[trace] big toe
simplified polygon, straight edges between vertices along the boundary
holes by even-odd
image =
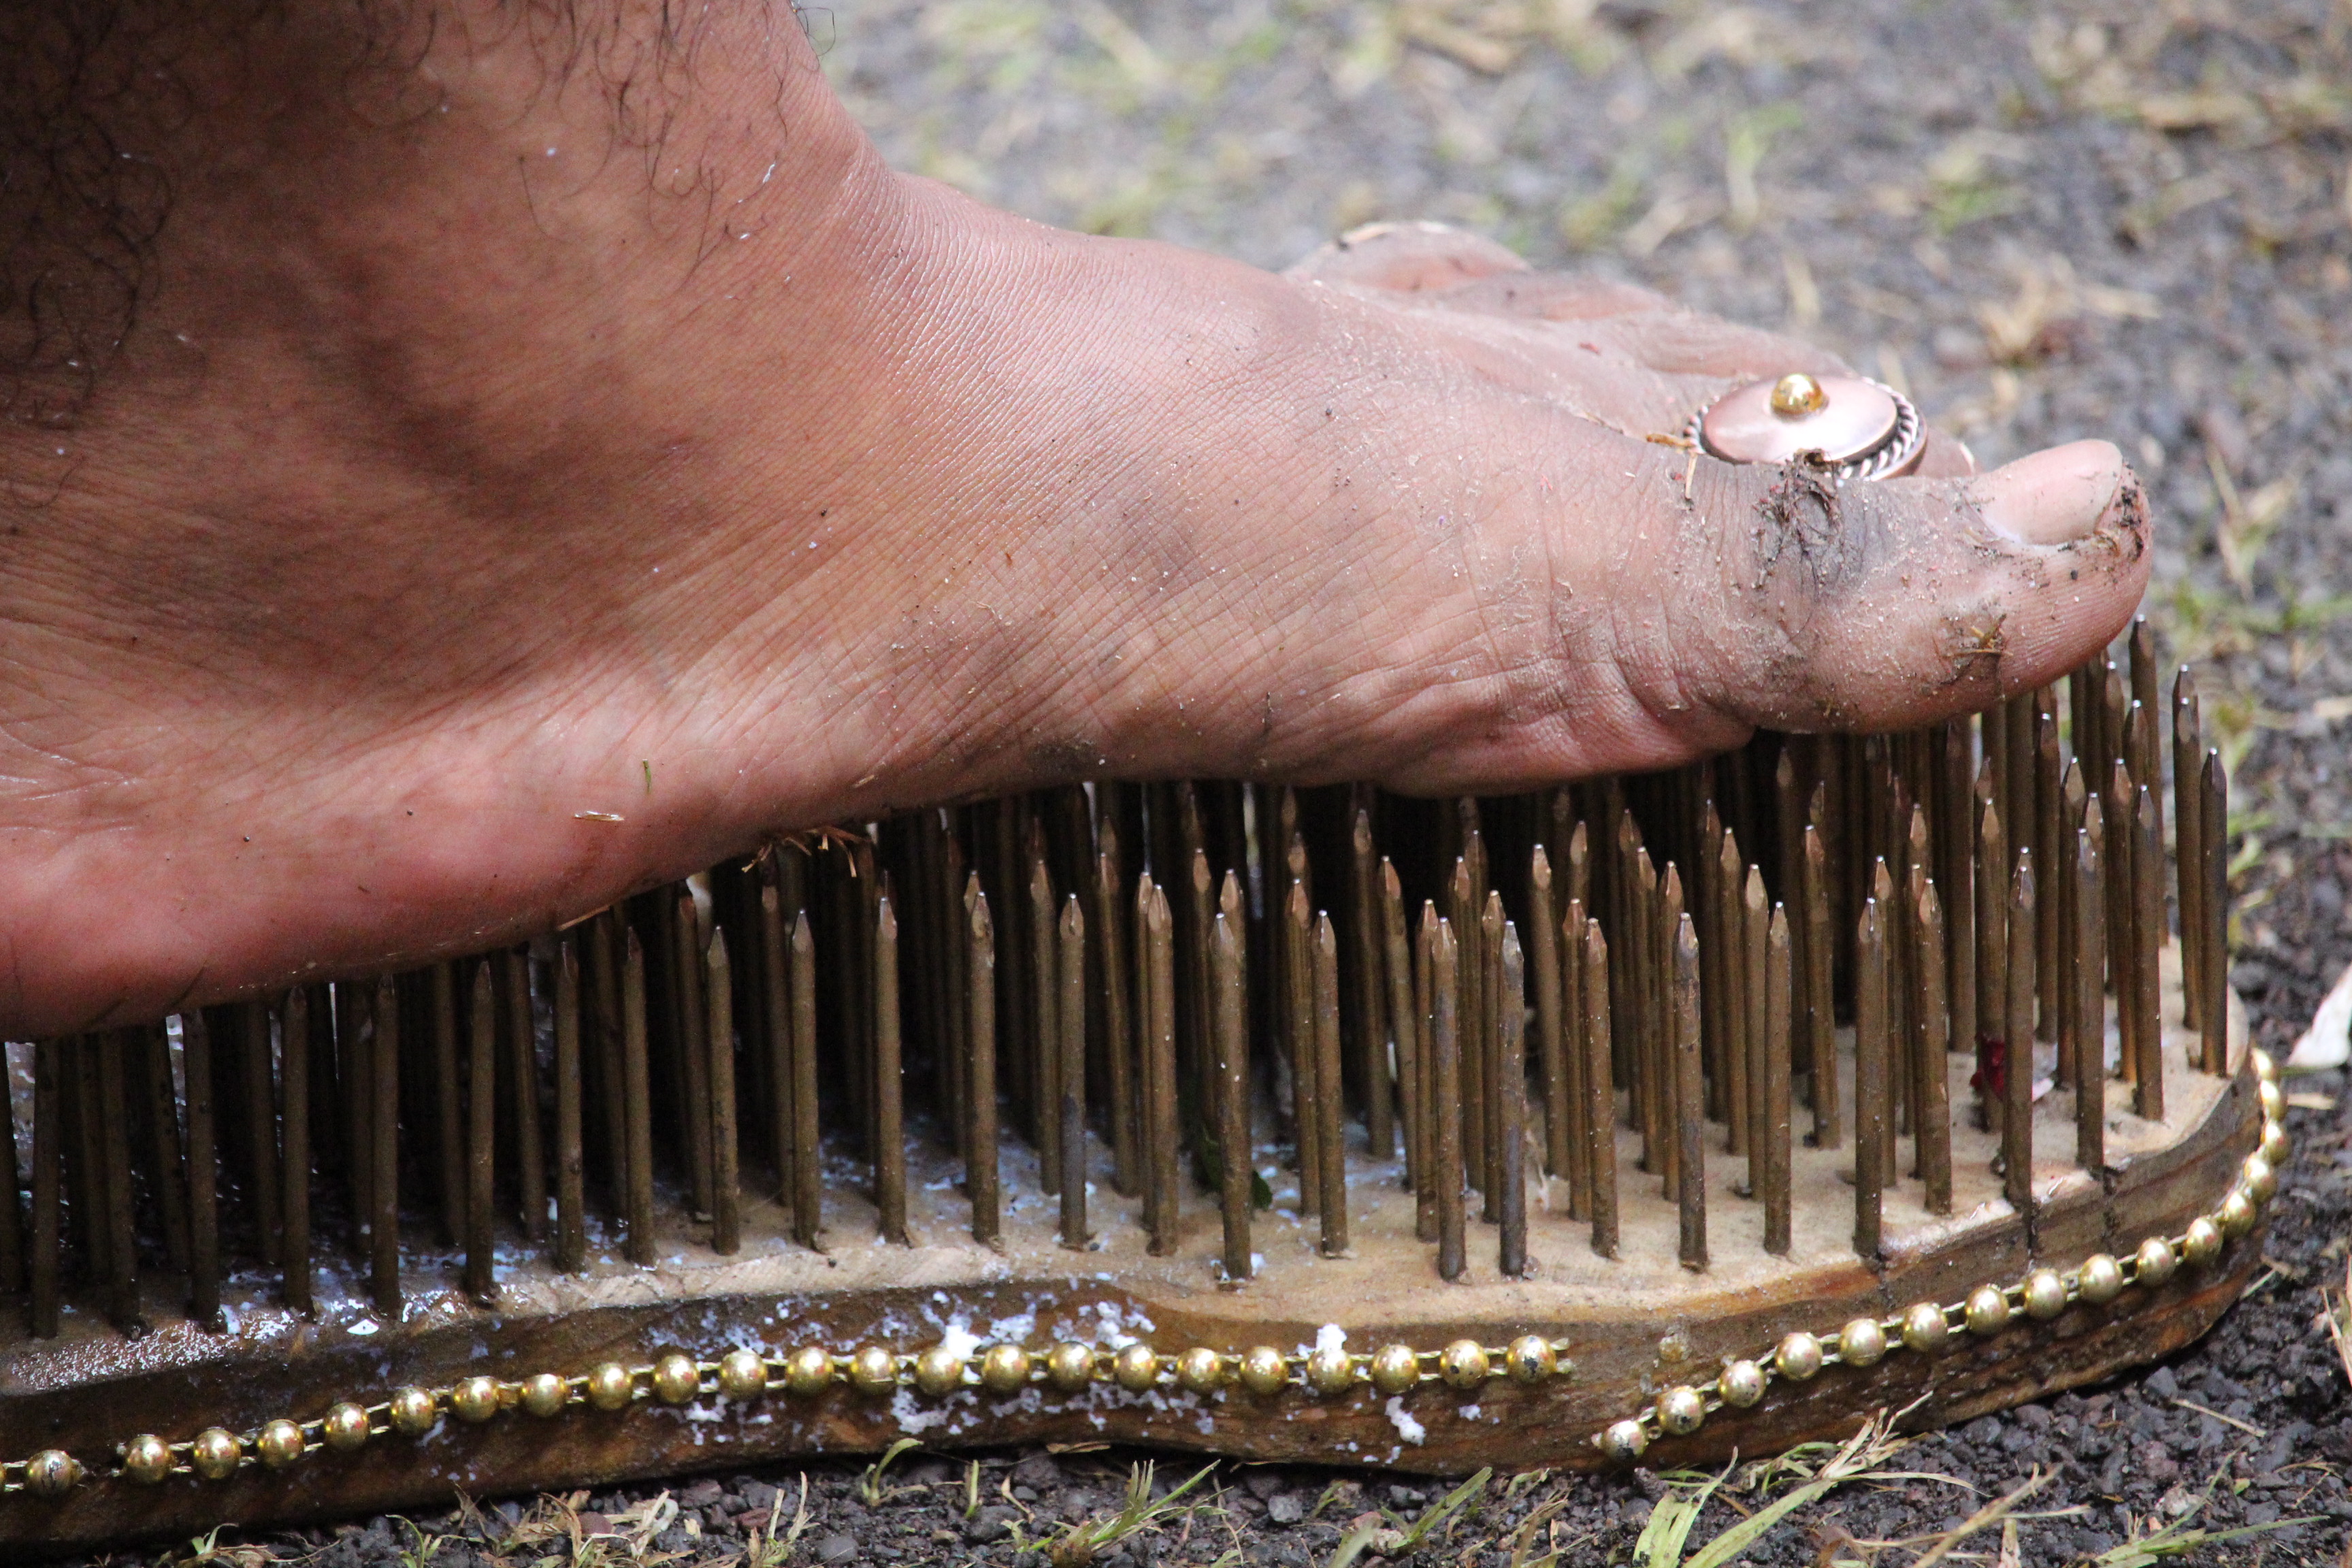
[[[1709,615],[1683,616],[1684,647],[1701,651],[1715,700],[1751,721],[1790,728],[1905,729],[2050,682],[2090,658],[2120,630],[2140,602],[2148,578],[2150,524],[2143,489],[2111,443],[2088,440],[2035,454],[1978,478],[1841,483],[1801,461],[1777,470],[1718,468],[1699,482],[1698,514],[1717,521],[1695,547],[1720,551],[1723,599]]]

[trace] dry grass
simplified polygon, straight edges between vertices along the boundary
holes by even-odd
[[[2352,1382],[2352,1258],[2347,1258],[2344,1288],[2340,1293],[2323,1289],[2321,1321],[2344,1368],[2348,1382]]]

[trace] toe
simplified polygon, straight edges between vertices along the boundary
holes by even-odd
[[[1527,272],[1528,264],[1506,247],[1472,232],[1432,222],[1375,223],[1356,228],[1315,251],[1286,270],[1285,275],[1298,281],[1408,293],[1448,290],[1496,274]]]
[[[2143,489],[2110,443],[2091,440],[2044,451],[1980,477],[1840,483],[1803,460],[1769,470],[1707,465],[1697,489],[1686,550],[1720,560],[1711,614],[1682,614],[1677,664],[1705,704],[1753,723],[1792,729],[1898,730],[1929,722],[2056,679],[2106,645],[2138,605],[2149,574],[2149,522]]]

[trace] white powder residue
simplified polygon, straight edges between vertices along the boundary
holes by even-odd
[[[1385,1412],[1389,1420],[1399,1435],[1406,1443],[1416,1447],[1423,1445],[1427,1432],[1423,1424],[1404,1409],[1402,1395],[1391,1397],[1386,1403]]]
[[[960,1317],[949,1321],[940,1331],[940,1346],[960,1360],[970,1362],[982,1342],[971,1332],[965,1320]]]
[[[893,1399],[892,1414],[899,1430],[909,1435],[919,1435],[935,1426],[949,1423],[953,1413],[945,1405],[926,1405],[917,1400],[912,1390],[901,1387]]]
[[[1315,1347],[1318,1352],[1340,1352],[1345,1350],[1346,1331],[1335,1323],[1326,1323],[1318,1328]]]

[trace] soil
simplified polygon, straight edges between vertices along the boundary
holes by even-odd
[[[1546,265],[1637,280],[1737,319],[1810,334],[1909,395],[1990,465],[2055,440],[2100,434],[2122,443],[2146,480],[2161,531],[2148,614],[2170,655],[2193,660],[2234,774],[2237,984],[2263,1042],[2280,1056],[2352,952],[2343,909],[2352,879],[2352,598],[2351,439],[2352,16],[2323,0],[2016,5],[1990,0],[1815,0],[1730,6],[1600,0],[1194,3],[1191,0],[867,0],[806,14],[833,76],[895,161],[1053,223],[1200,245],[1274,267],[1371,217],[1439,218],[1484,229]],[[2352,1109],[2336,1074],[2294,1082],[2295,1142],[2259,1281],[2206,1340],[2158,1367],[1919,1439],[1891,1463],[1912,1477],[1839,1489],[1767,1532],[1749,1563],[1912,1562],[1870,1543],[1935,1535],[2042,1471],[2009,1551],[2000,1526],[1958,1543],[1979,1561],[2140,1563],[2123,1544],[2170,1526],[2183,1562],[2338,1563],[2352,1529],[2347,1373],[2323,1328],[2322,1286],[2342,1285],[2352,1226]],[[636,1485],[580,1505],[610,1520],[667,1491],[680,1511],[648,1543],[693,1563],[742,1556],[780,1494],[788,1530],[806,1483],[807,1526],[781,1563],[1027,1563],[1057,1523],[1114,1514],[1139,1453],[902,1458],[867,1502],[865,1466],[835,1464]],[[1097,1562],[1328,1563],[1360,1515],[1419,1516],[1445,1492],[1427,1480],[1220,1464],[1191,1496]],[[1492,1482],[1422,1545],[1425,1563],[1623,1563],[1673,1481],[1639,1474]],[[438,1520],[359,1521],[253,1543],[333,1568],[404,1564],[564,1560],[560,1510],[525,1498]],[[1727,1486],[1688,1537],[1695,1549],[1761,1500]],[[2305,1521],[2198,1546],[2178,1533]],[[1160,1457],[1160,1490],[1199,1467]]]

